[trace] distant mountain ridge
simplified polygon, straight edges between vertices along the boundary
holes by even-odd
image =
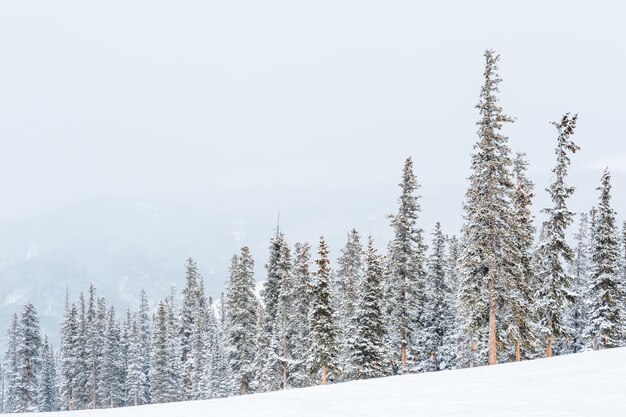
[[[39,312],[43,329],[55,338],[64,307],[66,287],[71,300],[77,299],[78,293],[93,283],[100,294],[121,313],[125,309],[133,306],[142,287],[152,301],[168,295],[173,284],[179,289],[183,284],[185,259],[191,256],[196,260],[204,278],[208,294],[217,295],[223,289],[230,257],[240,246],[239,240],[254,223],[241,222],[241,216],[236,220],[225,214],[171,204],[109,199],[89,201],[36,217],[0,223],[0,280],[4,289],[0,298],[0,328],[3,334],[13,313],[28,301],[34,302]]]

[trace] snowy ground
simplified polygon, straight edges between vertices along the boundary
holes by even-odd
[[[454,371],[392,377],[372,380],[216,400],[179,403],[104,410],[72,412],[72,415],[90,417],[210,417],[269,417],[292,416],[296,417],[375,416],[411,417],[420,416],[470,416],[493,417],[566,416],[570,417],[597,416],[626,416],[626,348],[591,352],[549,359]],[[66,416],[68,413],[54,413],[50,416]]]

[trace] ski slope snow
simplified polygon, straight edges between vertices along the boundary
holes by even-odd
[[[153,405],[103,410],[71,411],[70,416],[83,417],[288,417],[375,417],[442,416],[519,417],[543,416],[558,417],[626,416],[626,348],[616,349],[486,367],[412,375],[398,376],[362,381],[222,399]],[[66,412],[47,414],[55,417],[68,416]]]

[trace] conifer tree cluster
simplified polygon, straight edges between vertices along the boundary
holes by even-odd
[[[566,205],[575,188],[566,184],[571,155],[580,149],[572,140],[578,116],[565,113],[556,126],[555,165],[547,191],[552,201],[537,232],[532,212],[534,185],[527,176],[528,163],[523,152],[512,155],[503,126],[513,121],[499,105],[499,56],[488,49],[477,109],[480,116],[464,207],[464,225],[458,236],[448,235],[437,221],[428,246],[420,223],[421,199],[411,157],[406,160],[402,171],[397,212],[390,216],[393,237],[382,254],[371,236],[364,240],[357,229],[349,230],[345,245],[334,260],[324,236],[314,249],[306,242],[290,244],[279,228],[271,239],[260,291],[257,295],[253,256],[246,245],[232,258],[225,292],[213,299],[205,294],[204,280],[193,258],[185,261],[184,286],[179,296],[175,291],[153,304],[142,290],[136,308],[119,314],[92,286],[73,302],[68,299],[60,327],[60,345],[54,349],[47,334],[42,336],[35,306],[28,302],[11,320],[1,372],[3,413],[105,408],[224,397],[407,373],[459,368],[626,345],[626,222],[619,232],[616,213],[611,204],[611,173],[606,169],[600,180],[598,203],[587,213],[580,213],[572,244],[567,237],[576,215]]]

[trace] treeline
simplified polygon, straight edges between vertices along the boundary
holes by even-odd
[[[545,217],[537,231],[531,211],[535,185],[525,176],[528,164],[522,152],[513,156],[501,128],[512,121],[498,105],[498,55],[486,50],[484,79],[479,102],[478,140],[471,161],[472,172],[464,204],[465,223],[458,237],[446,236],[437,222],[427,247],[425,233],[419,226],[419,188],[410,157],[403,166],[398,212],[389,218],[395,236],[381,255],[370,236],[365,243],[357,230],[349,231],[346,244],[332,270],[329,249],[322,236],[313,255],[308,243],[289,245],[284,234],[277,230],[271,241],[261,295],[255,294],[254,261],[246,246],[232,258],[226,291],[216,301],[205,294],[202,278],[192,258],[187,261],[182,300],[173,292],[153,308],[142,291],[138,309],[119,316],[92,287],[74,303],[67,302],[61,329],[61,345],[54,352],[46,336],[41,337],[35,307],[28,303],[11,323],[3,372],[2,408],[4,412],[68,410],[111,407],[214,398],[414,372],[453,369],[626,345],[626,226],[619,233],[611,198],[611,176],[606,170],[600,179],[598,201],[588,213],[580,213],[572,247],[565,236],[576,216],[566,205],[575,188],[566,184],[571,155],[579,149],[572,140],[578,117],[566,113],[556,124],[556,162],[548,192],[553,204],[544,210]]]

